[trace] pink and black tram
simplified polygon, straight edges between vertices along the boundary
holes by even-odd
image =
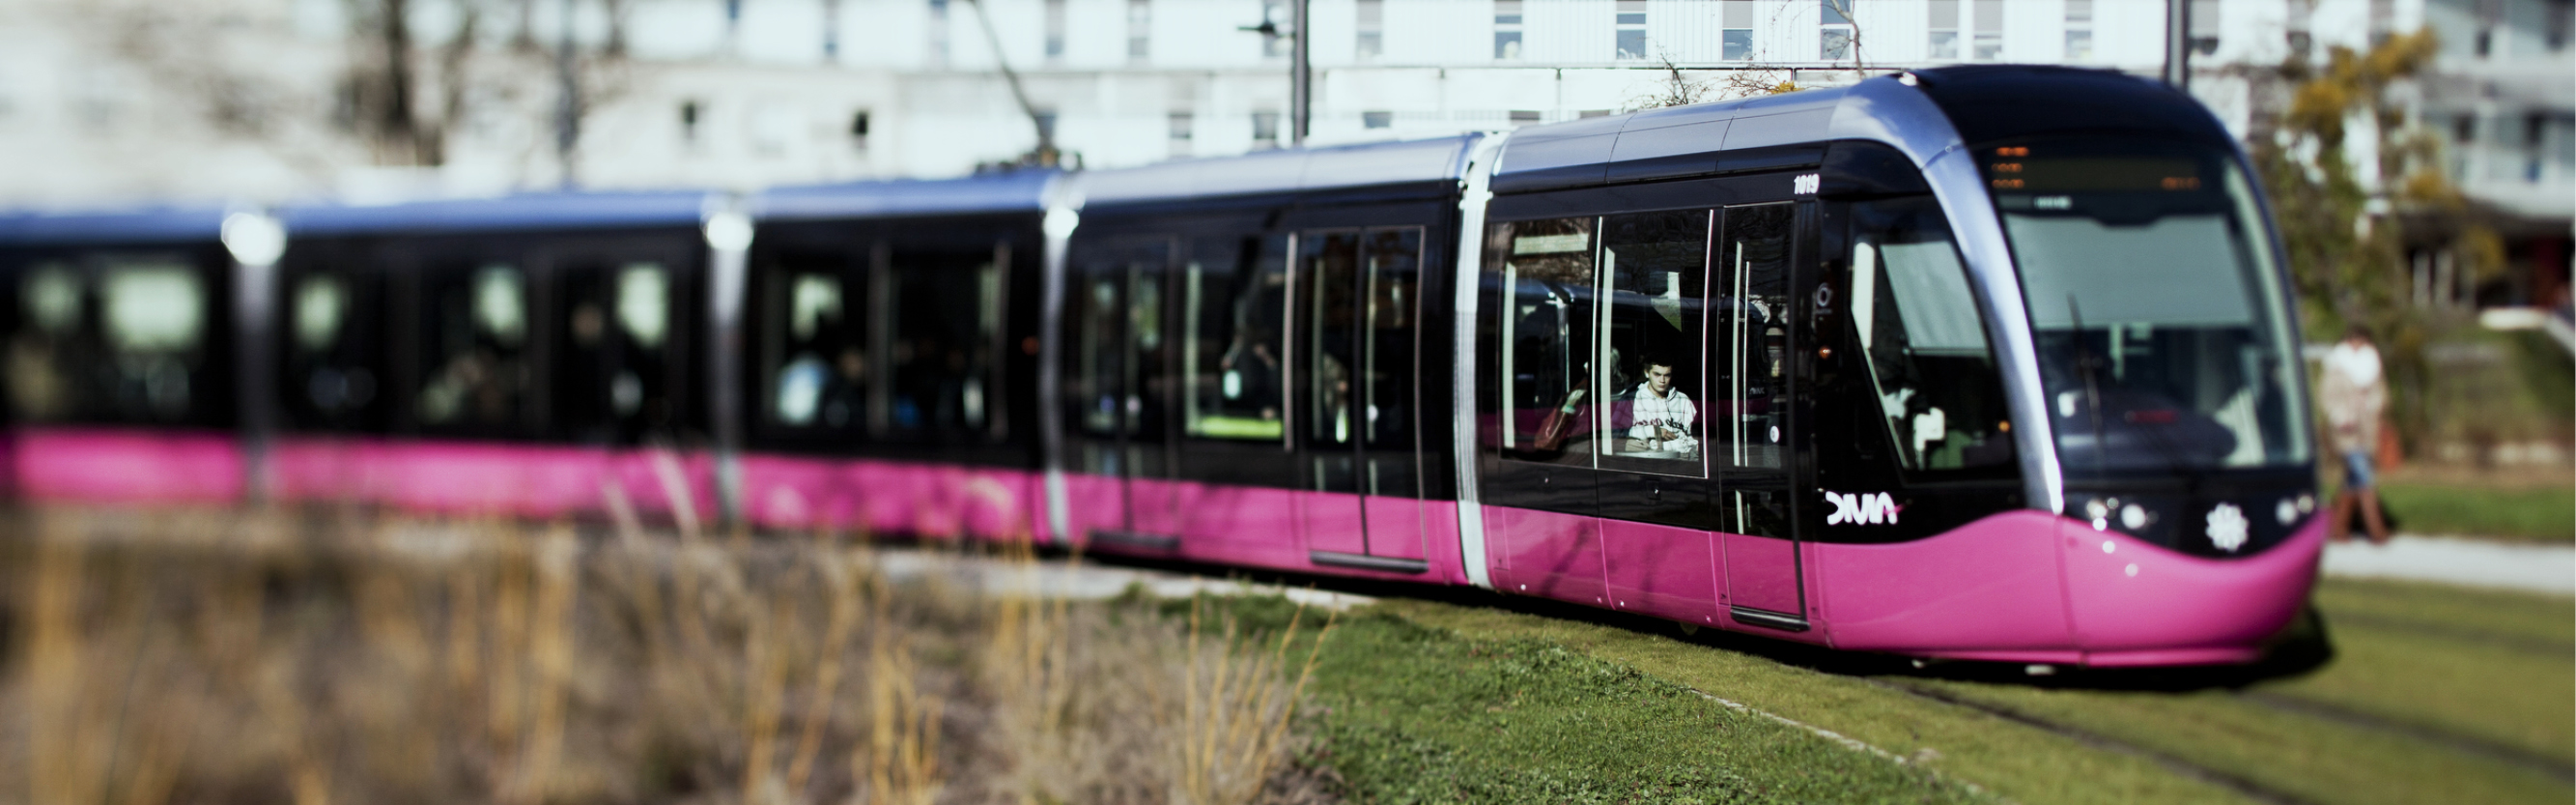
[[[1845,649],[1929,657],[2103,666],[2249,663],[2303,606],[2321,545],[2303,379],[2277,239],[2241,152],[2207,111],[2171,88],[2108,72],[1959,66],[1816,90],[1438,140],[1275,152],[1124,170],[780,189],[742,198],[673,194],[579,194],[234,215],[211,211],[0,219],[12,484],[34,500],[209,502],[251,496],[544,517],[602,511],[615,496],[649,511],[706,512],[767,528],[841,527],[942,538],[1034,538],[1100,552],[1432,584],[1471,585]]]

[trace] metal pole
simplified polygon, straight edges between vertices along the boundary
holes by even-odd
[[[2177,89],[2188,91],[2189,74],[2190,26],[2189,21],[2191,0],[2167,0],[2167,37],[2164,70],[2164,81]]]
[[[1293,0],[1292,24],[1291,127],[1291,146],[1302,146],[1308,136],[1311,106],[1311,86],[1309,20],[1309,0]]]
[[[574,161],[578,135],[579,103],[574,48],[574,13],[573,0],[560,0],[560,32],[557,62],[560,94],[556,122],[556,147],[561,168],[561,186],[568,191],[577,185]]]

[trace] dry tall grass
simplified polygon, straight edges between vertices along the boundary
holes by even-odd
[[[0,805],[327,802],[1154,803],[1197,805],[1328,800],[1312,774],[1294,767],[1293,712],[1313,655],[1299,668],[1286,639],[1254,645],[1227,623],[1162,618],[1143,608],[982,594],[936,575],[889,580],[864,538],[708,536],[684,512],[676,528],[648,528],[622,513],[609,528],[367,518],[344,513],[41,511],[14,512],[17,536],[0,539]],[[1020,546],[1021,573],[1050,573]]]

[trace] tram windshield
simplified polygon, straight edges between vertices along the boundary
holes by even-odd
[[[2123,141],[2040,141],[1978,150],[2017,260],[2062,469],[2071,477],[2298,466],[2311,458],[2294,331],[2266,225],[2244,172],[2230,153],[2212,148]]]

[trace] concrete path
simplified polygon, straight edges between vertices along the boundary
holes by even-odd
[[[2328,575],[2409,579],[2576,596],[2576,546],[2494,542],[2470,539],[2398,534],[2385,546],[2374,546],[2363,540],[2327,546],[2321,567]]]
[[[1023,594],[1090,600],[1114,598],[1132,584],[1142,584],[1154,597],[1183,598],[1202,591],[1224,595],[1245,594],[1280,594],[1294,602],[1337,610],[1375,600],[1368,596],[1299,587],[1280,587],[1156,570],[1052,559],[1030,564],[980,557],[962,557],[949,552],[914,549],[883,549],[878,555],[878,566],[888,577],[900,579],[935,575],[965,587],[989,593]]]

